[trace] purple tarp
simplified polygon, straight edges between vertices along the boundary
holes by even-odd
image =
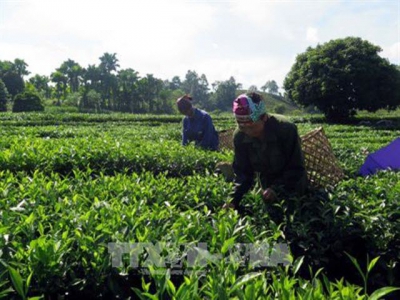
[[[398,138],[392,142],[388,145],[380,149],[379,150],[368,155],[364,163],[360,169],[359,173],[364,176],[371,175],[375,173],[379,170],[389,169],[398,170],[400,169],[400,138]]]

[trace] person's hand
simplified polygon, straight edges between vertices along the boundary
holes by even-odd
[[[274,190],[270,188],[267,188],[267,189],[263,191],[263,199],[265,203],[269,203],[274,202],[277,200],[277,196]]]
[[[221,207],[224,209],[235,209],[236,208],[234,204],[232,203],[226,203]]]

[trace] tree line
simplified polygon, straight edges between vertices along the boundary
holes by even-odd
[[[36,93],[45,99],[54,99],[56,105],[64,104],[77,106],[81,111],[113,111],[135,113],[171,113],[176,111],[174,100],[185,94],[190,94],[195,100],[198,106],[205,109],[226,111],[231,109],[231,103],[243,86],[232,77],[224,81],[217,81],[209,85],[206,75],[198,75],[194,70],[188,70],[183,81],[178,75],[169,80],[163,80],[149,74],[143,77],[133,69],[120,69],[116,53],[104,53],[98,65],[88,65],[85,69],[72,59],[67,60],[49,76],[35,75],[25,82],[24,77],[29,75],[27,63],[22,59],[16,59],[12,62],[8,61],[0,61],[0,111],[7,110],[7,101],[17,99],[22,103],[27,99],[33,99],[30,95],[15,97],[25,91]],[[305,52],[297,55],[295,62],[284,80],[283,87],[285,91],[284,98],[280,97],[279,88],[274,80],[269,80],[261,87],[262,91],[305,107],[312,106],[324,114],[328,120],[339,122],[346,121],[355,116],[358,110],[376,111],[382,109],[395,110],[400,104],[400,68],[379,56],[381,48],[357,37],[348,37],[343,39],[336,39],[315,47],[308,47]],[[248,90],[257,91],[257,86],[251,86]]]
[[[171,113],[175,111],[174,100],[185,94],[190,94],[199,106],[206,109],[223,111],[229,109],[238,89],[243,87],[232,77],[224,81],[217,81],[211,84],[211,89],[205,74],[199,76],[196,71],[188,70],[183,81],[179,76],[175,76],[170,80],[162,80],[151,74],[141,77],[139,72],[131,68],[125,69],[120,69],[116,53],[104,53],[99,59],[99,65],[89,65],[85,68],[78,63],[71,59],[67,59],[49,76],[36,74],[25,81],[24,77],[30,74],[27,63],[22,59],[15,59],[14,62],[8,61],[0,61],[0,80],[3,84],[0,88],[0,98],[3,92],[3,99],[13,100],[17,94],[27,91],[39,94],[42,99],[54,99],[54,105],[69,105],[76,106],[82,111],[111,111],[135,113]],[[279,88],[274,80],[267,82],[261,90],[277,94]],[[2,100],[1,111],[6,110],[6,100]]]

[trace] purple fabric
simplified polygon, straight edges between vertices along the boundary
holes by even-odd
[[[244,94],[241,94],[234,100],[233,105],[233,113],[236,115],[242,116],[246,116],[251,114],[251,111],[249,101],[250,101],[248,97]]]
[[[364,176],[371,175],[375,173],[380,170],[388,169],[399,170],[400,168],[400,138],[398,138],[392,142],[388,145],[380,149],[379,150],[368,155],[364,163],[360,169],[359,173]]]

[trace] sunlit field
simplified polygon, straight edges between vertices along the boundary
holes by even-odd
[[[82,114],[71,112],[45,113],[0,113],[0,298],[15,299],[38,297],[45,299],[108,298],[133,299],[378,299],[384,295],[385,299],[396,299],[400,296],[390,287],[400,287],[400,172],[387,170],[368,177],[359,176],[358,171],[368,154],[381,148],[400,136],[400,113],[361,114],[352,124],[342,125],[325,124],[322,116],[288,116],[297,125],[300,136],[322,125],[346,178],[332,188],[316,190],[301,199],[281,199],[298,203],[294,213],[283,213],[283,221],[279,225],[272,221],[265,208],[257,185],[243,198],[246,214],[221,208],[228,199],[233,185],[214,169],[219,161],[233,161],[233,151],[208,152],[191,146],[181,147],[181,115]],[[233,128],[235,124],[231,114],[211,114],[218,130]]]

